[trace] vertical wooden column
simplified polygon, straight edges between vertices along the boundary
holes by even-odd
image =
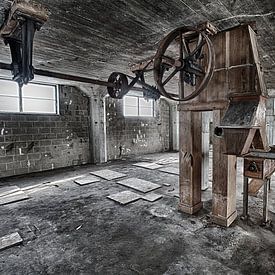
[[[201,112],[183,111],[179,110],[179,131],[180,167],[180,175],[179,179],[180,193],[180,197],[179,210],[188,214],[192,214],[198,211],[202,208],[201,195],[201,177],[202,155],[202,119]]]
[[[213,140],[213,182],[212,189],[213,187],[212,200],[212,216],[213,222],[222,226],[228,227],[237,217],[236,206],[236,160],[237,160],[236,156],[222,154],[225,150],[225,142],[223,138],[219,138],[214,135]],[[213,122],[214,128],[219,125],[222,114],[222,110],[213,110]]]

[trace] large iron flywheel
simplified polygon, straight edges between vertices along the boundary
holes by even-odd
[[[205,89],[213,74],[215,62],[215,56],[213,46],[211,41],[206,33],[191,27],[182,27],[174,30],[161,40],[160,44],[154,59],[154,77],[157,88],[161,95],[170,99],[178,101],[187,101],[197,96]],[[166,84],[178,80],[179,94],[168,92]]]

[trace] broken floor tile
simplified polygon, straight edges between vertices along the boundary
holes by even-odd
[[[101,181],[99,180],[101,179],[97,177],[92,175],[89,175],[89,176],[81,178],[74,180],[74,182],[81,186],[86,185],[97,182]]]
[[[17,192],[6,196],[0,197],[0,205],[3,205],[13,203],[24,200],[29,199],[29,196],[27,195],[22,191],[19,191]]]
[[[112,195],[110,195],[106,198],[108,198],[119,203],[123,205],[125,205],[132,202],[139,200],[141,197],[140,195],[131,191],[123,191]]]
[[[156,169],[161,168],[162,166],[155,163],[145,162],[138,162],[140,163],[136,163],[132,165],[144,168],[153,170]]]
[[[153,193],[149,193],[147,194],[143,196],[142,195],[142,199],[150,202],[153,202],[162,198],[163,196],[159,194]]]
[[[166,168],[162,168],[158,170],[160,171],[171,174],[179,175],[179,168],[171,167],[164,167]]]
[[[1,237],[0,240],[0,251],[6,249],[15,245],[21,244],[23,241],[23,240],[17,231],[16,233],[15,233]]]
[[[144,193],[157,189],[161,187],[162,186],[148,181],[136,178],[128,178],[130,179],[126,179],[118,181],[117,183],[122,185],[136,190]]]
[[[125,174],[114,171],[106,169],[103,170],[97,170],[99,171],[90,172],[90,174],[94,175],[107,180],[113,180],[119,178],[124,177],[127,175]]]
[[[161,184],[167,187],[170,187],[172,185],[168,183],[163,183]]]
[[[20,188],[17,186],[4,186],[6,187],[1,187],[0,190],[0,197],[9,195],[10,194],[20,191]]]
[[[178,163],[179,161],[179,159],[178,158],[170,157],[168,158],[166,158],[158,160],[156,163],[162,165],[173,163]]]

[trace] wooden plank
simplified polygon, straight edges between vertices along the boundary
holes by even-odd
[[[256,179],[252,179],[249,184],[248,187],[248,194],[251,196],[257,196],[258,193],[262,186],[263,186],[264,182],[263,180]]]
[[[228,106],[229,102],[228,100],[224,100],[222,101],[203,102],[189,103],[180,103],[178,106],[178,111],[194,111],[198,112],[203,111],[209,111],[221,109],[225,109]]]
[[[265,95],[267,95],[267,91],[265,83],[264,78],[263,72],[261,68],[259,55],[258,50],[257,40],[256,35],[252,28],[248,26],[249,33],[250,37],[250,44],[254,60],[254,61],[256,65],[256,69],[260,92],[260,94]]]
[[[17,245],[21,244],[23,241],[23,240],[19,234],[18,232],[7,235],[0,238],[0,251],[11,247]]]

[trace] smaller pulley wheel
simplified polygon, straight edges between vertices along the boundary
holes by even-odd
[[[120,99],[124,98],[122,97],[127,94],[129,90],[128,85],[128,80],[125,74],[117,72],[114,72],[109,76],[108,81],[109,82],[115,85],[112,87],[107,87],[108,93],[112,98]]]

